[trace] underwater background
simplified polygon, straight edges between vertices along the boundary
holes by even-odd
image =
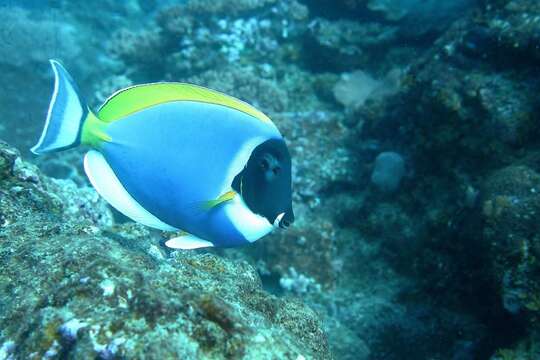
[[[13,359],[410,359],[489,360],[540,359],[540,2],[536,0],[221,0],[37,1],[0,1],[0,327],[0,360]],[[69,69],[94,110],[114,91],[135,84],[160,81],[190,82],[225,92],[253,104],[271,117],[287,140],[293,163],[293,198],[296,221],[287,231],[278,231],[245,248],[173,251],[162,246],[168,235],[131,222],[114,212],[91,188],[82,169],[83,149],[36,157],[28,152],[40,136],[54,82],[49,58],[59,59]]]

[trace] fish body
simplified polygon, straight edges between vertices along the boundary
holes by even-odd
[[[85,171],[96,190],[114,207],[136,221],[155,228],[172,231],[180,230],[189,234],[171,240],[166,244],[172,247],[191,248],[210,246],[236,246],[253,242],[271,231],[275,224],[288,224],[294,220],[291,203],[290,156],[279,130],[268,117],[246,103],[215,91],[189,84],[173,83],[156,83],[129,88],[112,95],[96,114],[84,105],[73,81],[65,69],[57,61],[51,61],[55,75],[55,89],[43,135],[33,151],[39,153],[61,150],[83,144],[92,148],[85,157]]]
[[[215,199],[230,191],[233,179],[242,169],[253,149],[267,139],[281,137],[274,125],[252,120],[251,116],[224,106],[190,101],[180,101],[161,104],[130,115],[123,119],[110,124],[106,132],[113,140],[104,142],[100,150],[127,191],[151,213],[170,226],[187,232],[203,239],[212,239],[214,243],[225,240],[227,245],[240,245],[247,240],[236,228],[227,214],[232,207],[243,206],[239,201],[232,201],[208,210],[200,208],[202,199]],[[203,161],[193,161],[193,159],[206,159]]]

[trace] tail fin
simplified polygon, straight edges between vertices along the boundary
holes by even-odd
[[[54,60],[50,60],[55,79],[54,86],[54,91],[50,103],[46,119],[46,123],[41,136],[38,142],[31,150],[34,154],[40,154],[68,149],[80,145],[82,126],[89,112],[88,108],[81,98],[77,87],[70,75],[58,61]]]

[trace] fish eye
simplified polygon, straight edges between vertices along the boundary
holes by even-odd
[[[265,158],[264,158],[259,162],[259,166],[264,170],[268,170],[269,166],[269,163],[267,159]]]
[[[279,166],[277,166],[272,169],[273,174],[277,176],[281,171],[281,167]]]

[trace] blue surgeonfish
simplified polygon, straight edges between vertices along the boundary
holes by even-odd
[[[187,249],[215,246],[228,247],[250,243],[266,235],[276,227],[287,228],[294,220],[291,191],[291,159],[282,135],[268,116],[247,103],[219,92],[191,84],[163,82],[132,86],[114,93],[95,113],[85,104],[73,79],[58,61],[51,60],[54,77],[54,90],[48,110],[45,126],[39,141],[31,150],[37,155],[86,145],[89,149],[84,158],[85,172],[98,193],[116,209],[135,221],[164,231],[178,231],[181,235],[166,242],[169,247]]]

